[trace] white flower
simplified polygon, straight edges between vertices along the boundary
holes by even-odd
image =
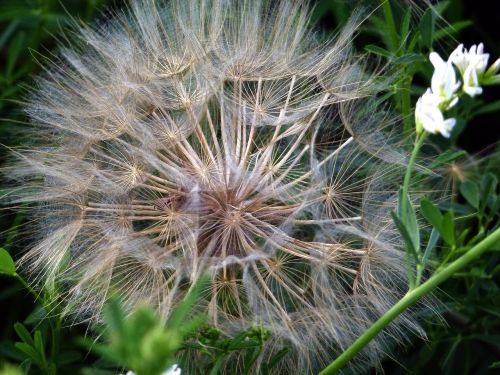
[[[467,94],[472,97],[482,94],[483,90],[479,83],[477,71],[472,63],[465,70],[463,74],[463,91]]]
[[[175,364],[172,366],[160,375],[181,375],[181,369],[177,366],[179,365]],[[131,371],[129,371],[124,375],[135,375],[135,373]]]
[[[455,70],[449,60],[445,62],[436,52],[432,52],[429,57],[429,58],[435,69],[432,77],[431,84],[432,91],[433,93],[439,101],[439,105],[445,110],[453,106],[457,102],[455,94],[460,86],[460,82],[456,78]]]
[[[486,73],[485,72],[488,64],[489,54],[484,52],[484,46],[482,42],[481,44],[471,46],[469,50],[465,49],[461,43],[450,55],[450,60],[458,69],[462,75],[464,83],[463,86],[463,91],[470,96],[473,97],[482,93],[482,89],[481,84],[491,84],[491,79],[498,69],[498,59]]]
[[[181,375],[181,369],[177,366],[179,365],[175,364],[174,365],[165,371],[162,375]]]
[[[439,99],[429,88],[426,93],[419,98],[416,105],[415,116],[417,128],[423,128],[428,132],[434,134],[439,133],[446,138],[449,138],[451,132],[457,121],[453,118],[445,120],[443,114],[436,103]]]
[[[449,138],[451,131],[457,122],[454,118],[444,119],[443,112],[454,106],[458,101],[459,96],[456,92],[460,86],[461,82],[457,81],[454,64],[463,78],[462,91],[472,97],[482,94],[483,89],[480,85],[500,84],[500,74],[496,74],[500,69],[500,58],[487,70],[489,54],[484,53],[484,45],[481,43],[473,46],[468,50],[461,44],[452,52],[447,61],[443,60],[438,53],[432,51],[429,58],[435,69],[431,81],[431,87],[417,101],[415,113],[417,132],[421,132],[423,128],[431,134],[441,133],[444,137]]]
[[[484,48],[483,42],[478,45],[472,45],[470,49],[468,50],[464,48],[463,44],[461,44],[451,53],[450,58],[451,61],[463,75],[468,67],[472,65],[475,69],[477,74],[480,75],[485,71],[488,63],[489,55],[490,54],[484,53],[483,54]]]
[[[442,98],[435,94],[432,90],[428,88],[426,92],[420,97],[421,103],[426,106],[433,106],[437,108],[439,108],[439,104],[441,103]]]

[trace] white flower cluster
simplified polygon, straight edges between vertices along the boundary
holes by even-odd
[[[482,85],[488,85],[500,83],[500,74],[496,74],[500,68],[500,58],[487,70],[489,54],[483,52],[485,48],[481,42],[478,46],[474,45],[468,50],[461,44],[452,52],[447,61],[443,60],[438,53],[432,51],[429,58],[435,69],[431,81],[431,87],[417,100],[415,115],[417,131],[425,130],[433,134],[439,133],[448,139],[456,122],[454,118],[445,119],[443,112],[453,107],[458,101],[460,94],[457,90],[462,86],[462,92],[472,97],[482,94]],[[460,73],[463,83],[457,80],[454,65]]]
[[[181,370],[178,366],[177,364],[176,364],[172,366],[164,372],[163,371],[162,375],[181,375]],[[129,371],[124,375],[135,375],[135,373],[131,371]]]

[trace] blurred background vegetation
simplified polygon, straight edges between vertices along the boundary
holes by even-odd
[[[500,367],[500,343],[500,266],[498,253],[489,253],[470,268],[450,280],[442,286],[439,296],[442,300],[444,324],[427,323],[428,341],[415,339],[412,346],[394,353],[382,364],[386,374],[487,374]],[[138,346],[124,349],[111,343],[107,349],[89,351],[85,339],[86,327],[82,325],[67,327],[66,322],[51,322],[43,308],[16,278],[0,275],[0,367],[7,362],[13,364],[23,363],[25,372],[51,374],[99,374],[114,366],[128,366],[116,359],[115,350],[141,351],[140,345],[156,345],[173,337],[179,342],[202,322],[193,323],[186,332],[173,332],[151,336],[153,341],[145,343],[133,335],[148,335],[156,330],[155,318],[144,311],[142,320],[148,322],[140,331],[120,331],[119,335],[128,335],[126,340],[138,342]],[[102,10],[122,8],[124,4],[116,0],[0,0],[0,144],[14,146],[20,142],[18,132],[26,120],[22,110],[22,101],[33,84],[33,79],[42,69],[37,62],[42,55],[47,56],[54,52],[58,40],[76,19],[86,22],[92,22],[102,17]],[[435,20],[432,48],[447,54],[461,41],[467,46],[483,41],[492,59],[500,57],[500,14],[494,2],[483,0],[454,0],[445,3],[442,20]],[[498,177],[499,158],[495,157],[499,133],[500,115],[500,87],[487,88],[481,99],[489,105],[475,116],[468,118],[467,126],[455,140],[455,144],[480,161],[472,163],[478,180],[488,172]],[[215,363],[224,355],[234,350],[246,350],[249,363],[253,363],[261,342],[266,339],[266,332],[251,331],[231,340],[219,336],[217,332],[201,329],[198,342],[213,345],[214,351],[206,353],[206,360]],[[345,22],[353,7],[361,2],[350,0],[316,0],[312,21],[318,29],[325,33],[334,33],[337,27]],[[16,259],[23,239],[16,237],[16,227],[26,219],[3,208],[0,224],[0,245]],[[377,14],[369,16],[356,43],[359,50],[364,51],[368,45],[386,48],[387,41],[377,28]],[[413,7],[410,29],[421,27],[426,7],[424,3],[418,8],[404,0],[393,2],[397,22],[401,22],[408,7]],[[417,74],[410,87],[412,105],[429,81],[422,67],[422,74]],[[123,320],[118,309],[110,312],[110,323]],[[424,62],[429,49],[424,44],[417,54]],[[261,368],[261,373],[272,372],[273,362]],[[14,369],[4,369],[3,374],[18,374]],[[178,344],[163,355],[171,357]],[[0,157],[6,156],[7,148],[1,147]],[[384,53],[371,47],[371,52]],[[217,367],[213,366],[211,371],[217,374]],[[15,345],[16,341],[27,345]],[[499,218],[494,212],[492,218]],[[245,338],[245,346],[240,345]]]

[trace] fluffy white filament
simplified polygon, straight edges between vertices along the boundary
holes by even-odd
[[[230,334],[260,323],[273,333],[262,355],[263,361],[285,344],[294,352],[282,363],[284,374],[318,369],[345,347],[404,292],[406,278],[399,241],[388,214],[393,207],[403,158],[383,128],[389,119],[367,98],[378,90],[376,77],[365,74],[362,64],[350,53],[349,42],[360,20],[355,17],[333,41],[319,42],[306,26],[308,17],[303,4],[291,2],[201,0],[161,2],[134,0],[128,13],[118,14],[100,25],[79,30],[80,41],[64,51],[40,80],[26,110],[32,122],[31,144],[16,153],[17,160],[7,171],[9,177],[20,182],[14,202],[28,202],[34,221],[27,225],[38,241],[21,260],[37,283],[49,287],[56,282],[64,287],[68,312],[80,319],[96,320],[110,293],[119,291],[129,308],[143,301],[154,305],[165,319],[202,273],[210,273],[211,284],[196,309],[207,312],[213,325]],[[367,350],[364,360],[377,359],[387,337],[398,336],[401,325],[395,325]],[[406,328],[418,327],[403,315]]]

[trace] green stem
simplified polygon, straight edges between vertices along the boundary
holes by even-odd
[[[414,146],[407,166],[402,188],[402,193],[399,204],[401,208],[399,218],[404,225],[407,226],[407,213],[409,198],[409,188],[411,177],[415,164],[418,153],[427,136],[426,132],[419,134],[417,133]],[[416,279],[414,279],[413,271],[411,268],[412,260],[411,249],[409,249],[407,244],[406,253],[407,263],[408,267],[407,271],[408,275],[408,282],[410,290],[419,284],[420,279],[418,267],[417,263],[417,272]]]
[[[403,182],[402,192],[401,213],[402,217],[400,219],[405,225],[407,221],[406,215],[407,209],[407,202],[406,197],[408,197],[409,189],[410,182],[412,173],[415,165],[416,158],[421,147],[427,136],[427,132],[424,132],[416,137],[415,141],[415,145],[410,156]]]
[[[38,292],[37,292],[19,275],[16,271],[13,276],[32,294],[35,298],[36,301],[40,301],[44,306],[43,300]]]
[[[60,345],[61,325],[61,321],[60,316],[58,316],[54,319],[57,319],[55,323],[56,324],[51,323],[51,360],[54,364],[55,363],[59,352]]]
[[[416,265],[416,275],[415,284],[416,286],[420,285],[422,279],[424,268],[424,266],[420,263]]]
[[[356,355],[360,351],[380,332],[404,311],[421,297],[427,294],[458,271],[480,256],[485,251],[489,249],[494,245],[497,245],[500,240],[500,227],[472,248],[466,253],[439,272],[435,274],[424,283],[409,292],[381,317],[361,336],[333,362],[317,375],[327,375],[336,373]]]
[[[451,245],[450,248],[450,252],[449,250],[448,254],[442,262],[440,268],[437,269],[437,271],[440,271],[440,269],[443,269],[449,261],[451,259],[454,257],[456,251],[456,247],[455,245]]]
[[[390,48],[395,55],[398,48],[398,34],[395,23],[390,2],[390,0],[381,0],[381,6],[382,6],[386,23],[389,30],[390,44]]]

